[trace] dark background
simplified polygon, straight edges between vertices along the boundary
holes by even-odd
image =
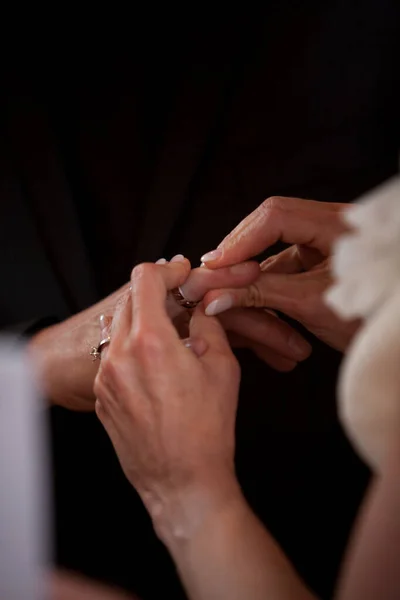
[[[8,326],[49,315],[61,319],[90,305],[126,281],[134,263],[184,253],[196,266],[202,253],[215,247],[224,235],[265,198],[274,194],[313,198],[329,202],[348,202],[398,171],[399,137],[399,8],[396,0],[297,2],[286,0],[248,7],[174,9],[137,5],[129,13],[94,13],[88,21],[81,13],[52,15],[50,27],[43,23],[19,31],[2,58],[0,120],[0,267],[1,271],[0,326]],[[314,355],[291,374],[279,375],[246,353],[240,353],[243,375],[237,430],[237,470],[246,497],[310,585],[324,598],[330,595],[353,519],[369,476],[342,435],[335,412],[335,388],[340,355],[314,340]],[[180,597],[181,592],[170,558],[156,538],[140,500],[123,477],[108,440],[94,416],[51,409],[58,563],[124,586],[145,598]]]

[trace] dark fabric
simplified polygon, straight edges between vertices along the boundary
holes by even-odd
[[[119,19],[117,39],[84,39],[53,40],[52,53],[33,50],[3,75],[1,156],[2,178],[0,262],[3,278],[0,321],[3,325],[45,314],[65,315],[80,310],[125,281],[134,263],[182,252],[196,264],[203,252],[212,249],[237,222],[271,194],[292,195],[345,203],[397,172],[399,144],[399,8],[397,0],[298,2],[265,2],[257,10],[199,11],[195,19],[169,9],[155,16],[151,10],[125,25]],[[240,353],[243,375],[237,427],[237,471],[247,498],[308,583],[323,597],[330,596],[347,537],[368,479],[367,470],[354,455],[338,425],[335,408],[335,391],[340,355],[314,340],[314,355],[291,374],[277,374],[246,353]],[[134,590],[144,599],[163,597],[183,597],[171,560],[155,536],[145,509],[121,472],[109,442],[95,416],[52,409],[58,562]]]

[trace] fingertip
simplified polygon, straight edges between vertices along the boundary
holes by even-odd
[[[210,302],[205,309],[205,313],[208,317],[212,316],[216,316],[230,309],[234,306],[234,299],[232,294],[225,293]]]
[[[222,258],[223,253],[222,250],[217,248],[217,249],[207,252],[203,255],[202,255],[200,260],[201,262],[206,264],[207,267],[211,264],[215,263]]]
[[[207,351],[208,347],[207,341],[202,338],[198,337],[190,337],[183,341],[184,345],[189,349],[193,351],[193,352],[197,357],[201,357]]]
[[[172,258],[170,262],[172,263],[179,262],[185,262],[183,261],[188,260],[181,254],[177,254]]]

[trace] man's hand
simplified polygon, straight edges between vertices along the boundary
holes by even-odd
[[[358,327],[358,322],[346,322],[339,320],[324,303],[323,296],[326,289],[331,285],[330,256],[333,242],[347,229],[341,217],[347,205],[343,204],[331,204],[293,198],[274,197],[267,200],[243,221],[227,236],[216,250],[205,255],[202,259],[210,269],[220,268],[255,256],[279,240],[292,245],[281,253],[266,260],[261,266],[262,273],[256,282],[241,290],[214,290],[205,295],[206,315],[216,315],[234,307],[253,307],[277,310],[298,321],[320,339],[338,350],[345,350]]]

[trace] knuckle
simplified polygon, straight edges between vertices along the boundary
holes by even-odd
[[[240,364],[236,357],[232,354],[230,362],[230,367],[231,377],[236,380],[240,379],[241,373],[241,369]]]
[[[154,359],[158,357],[164,353],[164,344],[160,335],[156,332],[151,330],[147,327],[141,327],[136,329],[131,339],[131,346],[135,355],[145,358]]]
[[[101,373],[99,374],[98,374],[94,382],[93,390],[96,397],[97,398],[102,397],[104,388],[104,386]]]
[[[110,349],[106,355],[102,357],[101,362],[101,369],[99,372],[97,379],[101,385],[106,381],[114,381],[118,379],[118,370],[117,366],[120,362],[114,358],[114,354],[111,349]]]
[[[284,197],[276,196],[271,196],[264,200],[260,207],[261,209],[262,210],[266,212],[270,212],[274,210],[279,210],[283,208],[285,204],[285,199]]]
[[[264,303],[262,290],[256,281],[248,286],[248,291],[246,297],[246,305],[252,307],[262,307]]]
[[[154,276],[157,272],[157,265],[150,263],[142,263],[135,266],[132,271],[131,276],[132,281],[136,281],[140,280],[145,277]]]
[[[235,379],[235,380],[239,377],[241,372],[240,365],[234,354],[230,351],[225,350],[221,350],[218,354],[217,358],[218,368],[219,373],[226,379]]]

